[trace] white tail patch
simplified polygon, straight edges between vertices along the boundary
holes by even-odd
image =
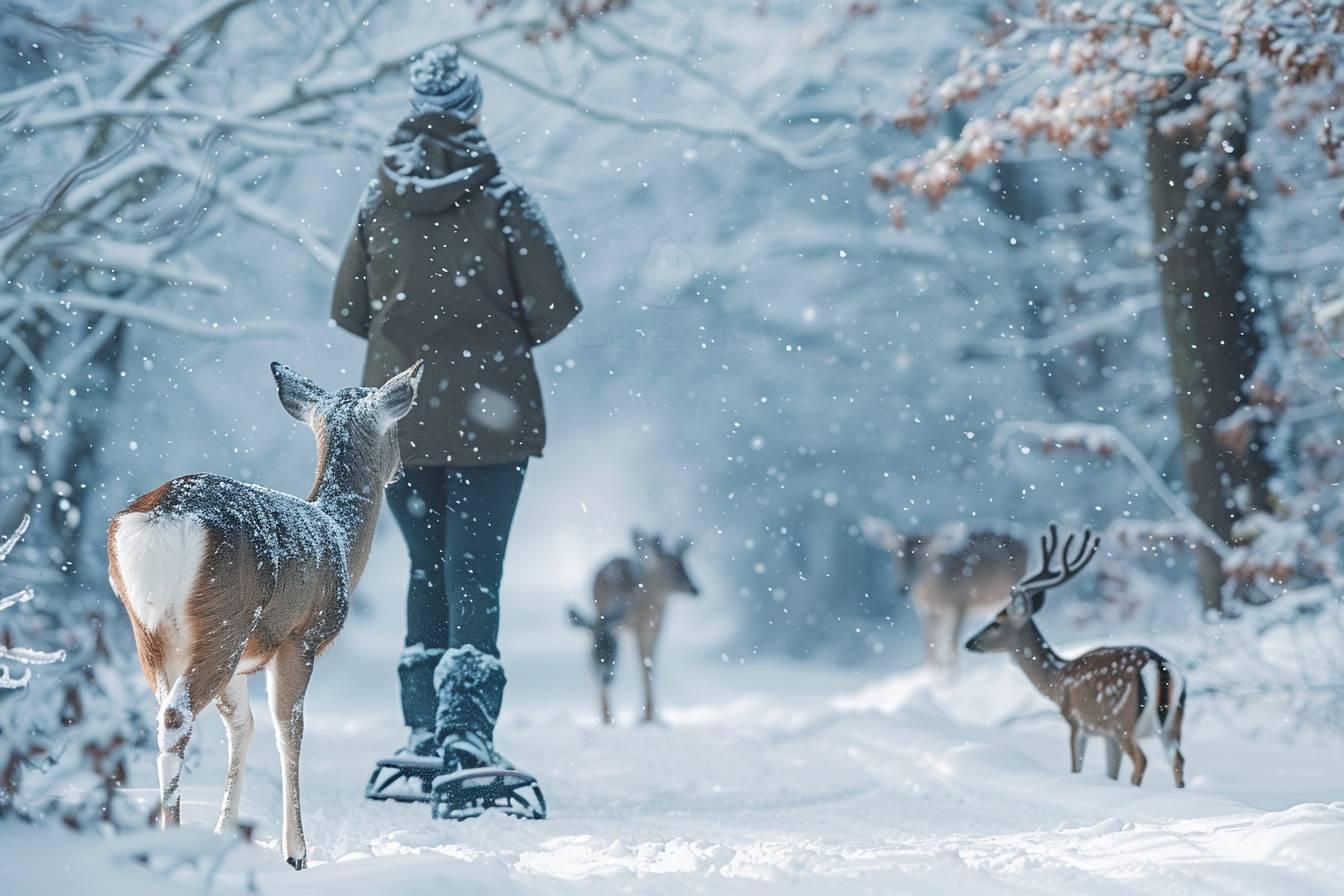
[[[1166,741],[1170,729],[1174,723],[1177,708],[1180,704],[1185,687],[1184,680],[1179,671],[1168,664],[1170,679],[1169,706],[1167,706],[1165,719],[1158,719],[1158,705],[1163,695],[1159,693],[1160,673],[1157,661],[1148,661],[1139,672],[1145,689],[1146,701],[1143,710],[1135,727],[1135,737],[1148,737],[1157,736]]]
[[[159,515],[131,512],[117,517],[116,558],[125,590],[124,599],[140,625],[149,632],[156,632],[166,624],[180,625],[185,621],[182,610],[191,592],[204,558],[206,543],[205,529],[195,517]]]
[[[1181,705],[1185,692],[1185,680],[1179,671],[1170,665],[1168,666],[1171,682],[1171,689],[1170,704],[1165,722],[1162,726],[1162,732],[1165,741],[1175,720],[1177,708]]]
[[[1155,661],[1148,661],[1140,670],[1139,675],[1144,688],[1145,700],[1143,708],[1134,728],[1134,736],[1139,738],[1158,735],[1159,731],[1157,716],[1159,674],[1158,665]]]

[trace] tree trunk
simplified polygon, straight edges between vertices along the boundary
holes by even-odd
[[[1255,370],[1262,348],[1256,325],[1257,308],[1248,290],[1244,239],[1249,209],[1245,198],[1232,197],[1225,165],[1239,162],[1247,149],[1245,127],[1223,129],[1216,174],[1203,186],[1191,182],[1192,166],[1185,161],[1202,150],[1208,135],[1203,131],[1163,134],[1156,125],[1160,115],[1155,113],[1147,121],[1147,153],[1150,207],[1171,373],[1179,420],[1186,487],[1193,511],[1224,539],[1229,538],[1234,521],[1247,509],[1265,507],[1270,467],[1258,443],[1243,458],[1217,446],[1214,427],[1246,401],[1243,389]],[[1206,611],[1221,615],[1223,575],[1217,557],[1207,547],[1200,547],[1197,565],[1201,596]]]

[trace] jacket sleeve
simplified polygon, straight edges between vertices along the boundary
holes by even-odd
[[[338,326],[361,338],[368,338],[371,318],[371,306],[367,280],[368,259],[363,220],[363,209],[357,215],[334,281],[331,305],[331,318]]]
[[[502,230],[507,246],[510,272],[515,292],[532,345],[540,345],[552,339],[564,330],[583,308],[555,238],[539,208],[524,189],[516,186],[501,203]]]

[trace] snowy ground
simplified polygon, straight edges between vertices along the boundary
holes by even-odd
[[[467,885],[473,893],[758,891],[922,893],[1053,892],[1306,893],[1336,891],[1344,872],[1344,778],[1335,744],[1248,743],[1194,703],[1187,727],[1189,789],[1177,792],[1156,748],[1143,789],[1105,780],[1099,743],[1083,776],[1068,775],[1065,729],[1002,657],[974,657],[959,687],[935,688],[917,671],[872,682],[863,674],[771,663],[739,664],[677,646],[677,634],[702,631],[721,617],[712,606],[677,603],[664,664],[665,726],[634,725],[635,683],[625,675],[623,723],[607,731],[596,725],[580,634],[561,623],[563,597],[508,607],[505,644],[512,681],[500,745],[545,782],[553,817],[539,824],[493,816],[461,824],[432,822],[425,807],[365,803],[360,792],[373,758],[399,740],[392,667],[397,647],[385,635],[395,616],[354,618],[338,645],[320,660],[308,703],[302,789],[312,868],[296,875],[276,852],[280,782],[265,720],[249,763],[242,815],[257,824],[257,845],[221,850],[222,841],[208,833],[222,788],[223,730],[213,713],[199,730],[183,803],[188,829],[174,841],[155,834],[96,843],[53,832],[9,828],[0,843],[0,889],[7,893],[61,892],[95,884],[100,893],[142,892],[151,871],[126,856],[149,847],[199,858],[195,867],[175,871],[187,892],[352,893],[442,894]],[[260,720],[265,706],[257,679],[252,696]],[[223,854],[213,875],[201,871]]]

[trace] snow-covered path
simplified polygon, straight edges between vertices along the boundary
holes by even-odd
[[[597,727],[580,635],[559,623],[558,605],[549,603],[509,630],[511,690],[500,746],[545,782],[553,817],[540,824],[493,816],[461,824],[432,822],[425,807],[365,803],[360,793],[372,759],[400,738],[384,626],[356,620],[336,647],[321,658],[308,704],[302,791],[312,868],[296,875],[278,857],[279,780],[258,680],[253,693],[260,726],[245,785],[243,816],[256,823],[258,846],[230,850],[211,881],[212,893],[242,892],[254,884],[262,893],[438,895],[465,885],[473,893],[756,891],[766,886],[800,891],[901,893],[1058,892],[1306,893],[1334,891],[1344,873],[1344,780],[1332,744],[1310,747],[1245,741],[1193,704],[1186,746],[1191,787],[1178,793],[1154,744],[1148,781],[1142,790],[1104,779],[1099,744],[1083,776],[1068,775],[1065,730],[1002,657],[976,658],[957,688],[936,688],[914,671],[871,683],[862,674],[783,664],[722,662],[672,644],[663,667],[666,725]],[[114,840],[90,857],[47,835],[22,834],[13,854],[44,857],[8,866],[17,894],[93,876],[104,893],[131,889],[148,871],[120,856],[132,848]],[[183,853],[215,850],[220,841],[204,831],[213,821],[222,784],[222,727],[212,713],[196,740],[196,759],[185,780]],[[620,690],[628,716],[633,716],[633,681]],[[688,628],[700,611],[675,607]],[[200,886],[203,873],[186,869],[177,875]]]

